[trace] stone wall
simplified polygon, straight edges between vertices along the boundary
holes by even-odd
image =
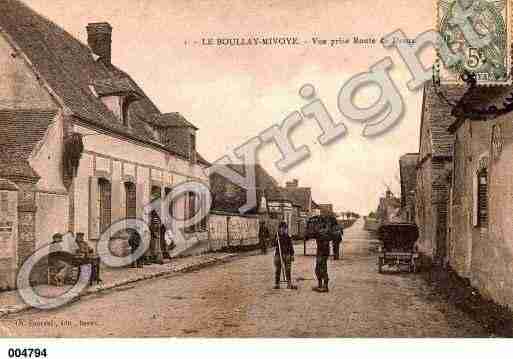
[[[240,215],[215,211],[210,214],[208,224],[209,232],[210,250],[217,250],[237,246],[249,246],[258,244],[259,219],[258,216],[250,215]]]
[[[471,267],[472,275],[471,282],[482,294],[500,304],[508,306],[513,309],[513,175],[512,171],[513,165],[513,128],[510,114],[501,120],[497,122],[501,127],[503,146],[500,154],[496,155],[491,147],[488,152],[490,156],[488,168],[488,226],[485,234],[483,229],[475,230],[472,252],[472,263]],[[488,146],[492,142],[488,140]]]
[[[17,250],[18,228],[18,192],[17,187],[11,182],[0,179],[0,291],[12,289],[15,287],[17,268]]]
[[[419,228],[419,238],[417,244],[419,252],[428,258],[433,259],[433,211],[431,197],[432,199],[432,172],[431,159],[429,156],[420,166],[417,171],[416,209],[416,222]]]

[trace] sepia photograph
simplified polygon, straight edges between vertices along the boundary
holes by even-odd
[[[513,337],[513,164],[512,1],[508,0],[239,0],[73,0],[0,0],[0,333],[8,358],[51,357],[44,345],[30,346],[31,339],[108,338],[253,339],[254,346],[268,339],[288,339],[289,345],[315,339],[407,338],[412,339],[472,338],[482,340]],[[27,345],[14,345],[14,339],[23,339]]]

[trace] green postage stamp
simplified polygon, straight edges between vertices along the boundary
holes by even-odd
[[[511,0],[436,0],[437,10],[437,30],[441,36],[441,41],[437,47],[439,63],[438,74],[441,83],[450,84],[463,84],[462,73],[473,73],[478,85],[506,85],[511,83]]]

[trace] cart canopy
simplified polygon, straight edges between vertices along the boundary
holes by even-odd
[[[407,223],[393,223],[381,225],[378,231],[379,238],[382,240],[385,251],[390,252],[412,252],[419,235],[418,228],[415,224]]]

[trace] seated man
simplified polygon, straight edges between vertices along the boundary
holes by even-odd
[[[100,262],[93,249],[84,239],[84,233],[77,233],[75,240],[78,247],[77,256],[84,259],[89,260],[87,261],[91,266],[91,274],[90,283],[92,286],[93,282],[99,283],[101,282],[100,275]]]

